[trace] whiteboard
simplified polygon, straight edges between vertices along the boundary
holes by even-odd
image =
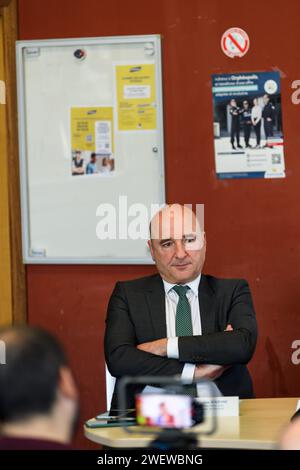
[[[144,233],[136,234],[142,228],[138,221],[147,218],[147,225],[151,216],[165,201],[164,155],[163,142],[161,57],[160,36],[156,35],[54,40],[17,41],[17,71],[22,222],[23,258],[25,263],[39,263],[152,264]],[[114,212],[115,216],[114,224],[110,223]],[[136,72],[140,78],[132,78]]]

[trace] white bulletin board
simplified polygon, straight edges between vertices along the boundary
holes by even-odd
[[[156,35],[31,41],[17,41],[17,70],[19,125],[23,250],[24,263],[49,263],[148,264],[152,263],[145,239],[128,237],[123,229],[134,219],[140,204],[147,210],[150,218],[152,208],[164,204],[165,198],[160,37]],[[108,205],[116,210],[116,238],[99,237],[99,223],[104,214],[103,209]],[[124,226],[124,210],[129,215]]]

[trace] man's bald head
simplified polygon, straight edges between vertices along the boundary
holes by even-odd
[[[200,235],[202,231],[200,223],[196,215],[190,207],[177,204],[173,204],[165,206],[154,215],[150,223],[150,240],[157,239],[155,240],[171,238],[180,239],[183,234],[196,233]]]
[[[206,246],[204,233],[201,228],[200,223],[194,212],[187,206],[183,206],[179,204],[172,204],[164,207],[153,217],[150,226],[150,239],[148,243],[150,248],[152,257],[163,279],[173,283],[185,283],[197,277],[201,272],[204,263]]]

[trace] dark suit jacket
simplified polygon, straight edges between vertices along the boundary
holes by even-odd
[[[171,376],[181,374],[185,363],[232,365],[214,382],[225,396],[235,395],[244,398],[253,397],[252,381],[246,366],[254,353],[257,336],[257,328],[254,310],[248,284],[245,280],[231,279],[220,279],[202,274],[199,286],[199,296],[202,336],[180,337],[178,341],[179,359],[171,359],[154,355],[137,349],[138,344],[166,337],[165,293],[163,283],[159,274],[135,280],[117,283],[110,299],[106,321],[105,344],[105,356],[110,373],[118,379],[124,376]],[[131,399],[127,407],[134,407],[134,393],[140,390],[133,386]],[[115,387],[112,403],[112,408],[118,407]],[[228,324],[232,325],[234,331],[229,333],[224,331]]]

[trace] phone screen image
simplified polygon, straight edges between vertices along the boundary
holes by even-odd
[[[187,395],[151,394],[145,394],[136,395],[136,420],[138,425],[177,429],[188,428],[194,425],[193,416],[193,408],[192,397]]]

